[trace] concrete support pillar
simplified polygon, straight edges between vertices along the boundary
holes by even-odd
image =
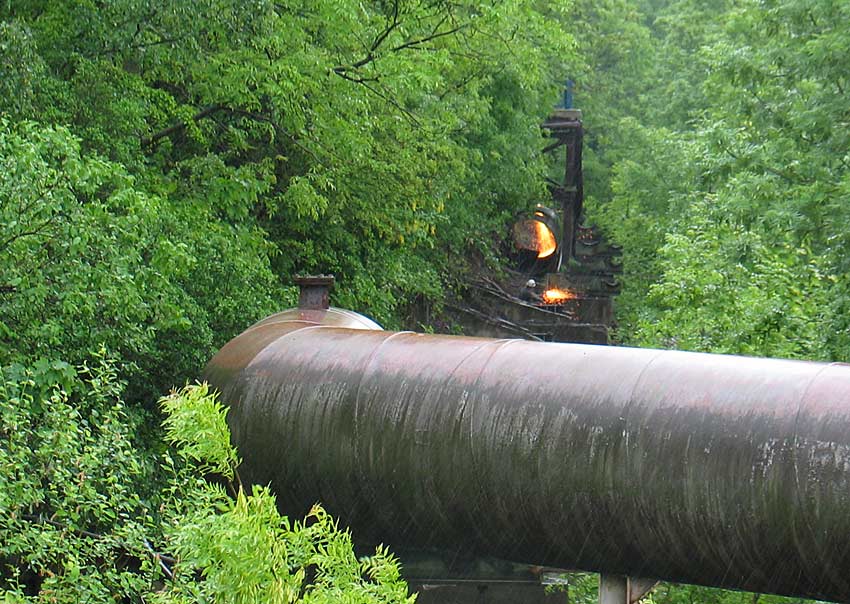
[[[636,604],[658,583],[655,580],[617,575],[600,574],[599,585],[599,604]]]
[[[603,574],[599,575],[599,604],[629,604],[628,599],[628,578],[624,576]]]

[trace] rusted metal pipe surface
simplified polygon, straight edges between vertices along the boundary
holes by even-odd
[[[291,310],[255,326],[228,343],[209,364],[206,375],[232,409],[228,418],[250,482],[273,485],[284,511],[296,516],[318,500],[352,528],[356,537],[399,546],[458,548],[521,562],[845,602],[850,601],[850,366],[654,350],[385,332],[349,317]],[[320,325],[324,322],[352,322],[362,329]]]

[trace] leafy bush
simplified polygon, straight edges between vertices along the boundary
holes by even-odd
[[[122,385],[116,378],[114,365],[102,356],[93,365],[74,368],[64,362],[42,362],[29,369],[17,366],[3,368],[0,374],[0,587],[19,597],[42,595],[57,602],[114,601],[112,596],[128,596],[148,590],[159,575],[145,543],[153,523],[146,485],[151,485],[152,459],[140,454],[132,438],[137,423],[118,397]]]
[[[0,586],[9,601],[93,602],[148,601],[165,604],[199,601],[317,603],[333,602],[412,603],[395,558],[380,547],[372,557],[356,558],[350,537],[317,505],[304,521],[294,522],[279,514],[274,497],[266,487],[253,487],[249,493],[238,483],[238,454],[230,444],[224,409],[204,385],[191,386],[162,399],[167,439],[172,448],[160,457],[143,453],[132,437],[138,428],[135,416],[121,403],[114,363],[101,354],[91,366],[44,361],[31,367],[11,366],[0,369]]]

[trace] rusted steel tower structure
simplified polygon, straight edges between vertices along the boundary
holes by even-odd
[[[547,180],[552,202],[539,205],[514,223],[511,232],[510,254],[514,262],[514,269],[506,279],[481,278],[472,285],[475,293],[470,302],[459,308],[466,315],[463,322],[469,334],[493,337],[519,337],[533,340],[605,344],[609,343],[609,330],[614,325],[613,298],[621,291],[617,276],[621,271],[620,248],[607,242],[597,227],[583,224],[584,191],[583,186],[582,153],[584,133],[581,110],[560,108],[555,110],[541,126],[548,143],[543,149],[551,167]]]

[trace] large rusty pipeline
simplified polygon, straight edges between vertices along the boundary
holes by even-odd
[[[850,366],[641,349],[386,332],[353,312],[333,310],[286,311],[254,326],[227,344],[208,366],[206,376],[231,406],[229,421],[244,464],[243,479],[273,486],[285,511],[296,516],[318,500],[352,529],[356,537],[399,547],[450,548],[548,566],[659,578],[680,582],[850,602]]]

